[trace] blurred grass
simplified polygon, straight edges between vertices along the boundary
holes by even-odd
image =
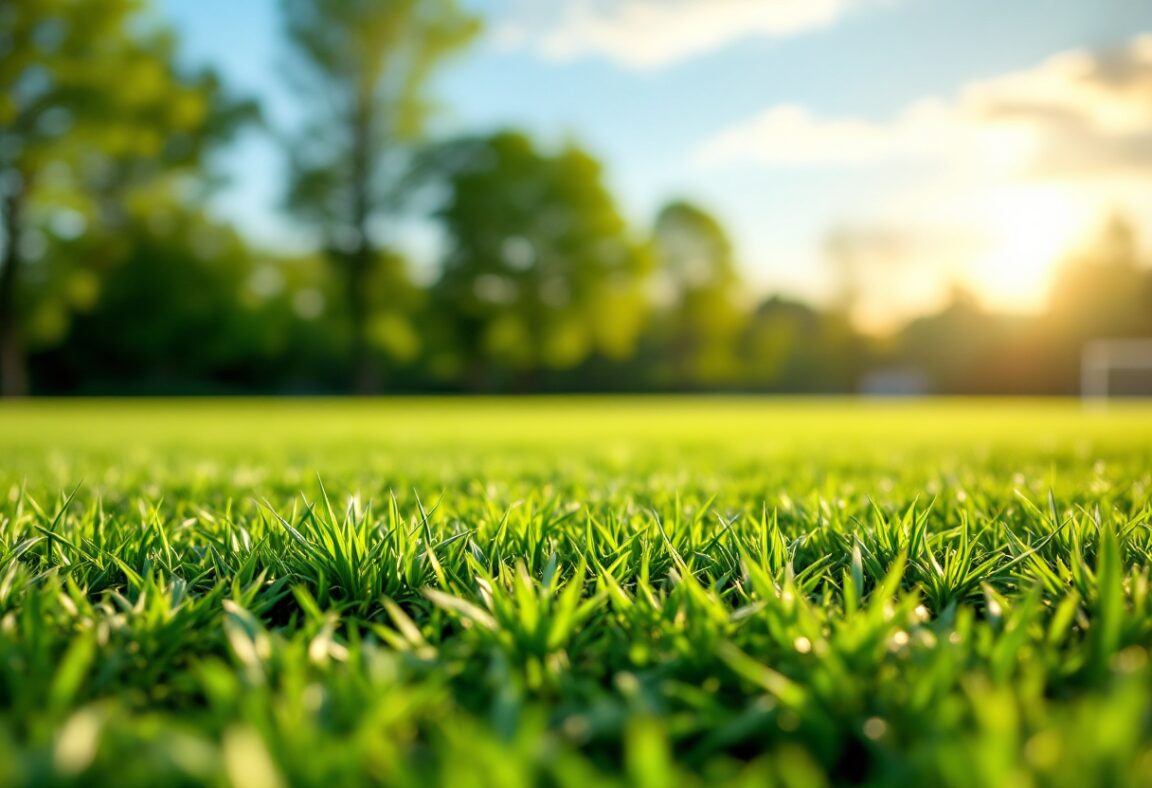
[[[177,400],[37,401],[0,406],[0,784],[405,785],[771,784],[1144,785],[1152,771],[1152,568],[1152,404],[1121,403],[1096,411],[1071,401],[889,401],[619,398],[472,400]]]
[[[292,447],[313,451],[431,446],[470,449],[488,446],[531,445],[546,448],[626,444],[665,445],[690,444],[753,450],[787,450],[823,445],[869,446],[884,442],[905,446],[946,445],[969,447],[1004,445],[1047,446],[1152,439],[1152,404],[1140,401],[1111,403],[1106,409],[1087,408],[1076,400],[1044,399],[821,400],[723,397],[675,398],[528,397],[522,398],[304,399],[241,399],[31,400],[0,405],[0,442],[9,448],[159,448],[174,446],[222,451]]]

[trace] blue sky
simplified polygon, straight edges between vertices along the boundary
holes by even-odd
[[[1152,7],[1148,0],[471,0],[487,22],[484,40],[444,70],[435,89],[445,108],[437,124],[442,133],[510,126],[526,129],[548,142],[576,139],[604,160],[607,177],[626,214],[639,227],[647,226],[661,203],[674,196],[695,199],[718,214],[731,230],[744,270],[756,293],[777,289],[820,300],[835,291],[825,250],[831,228],[849,228],[864,290],[871,279],[899,280],[901,292],[874,295],[861,308],[871,320],[933,307],[952,281],[967,282],[996,306],[1025,308],[1036,303],[1057,242],[1071,245],[1099,213],[1120,208],[1139,214],[1146,206],[1133,176],[1149,163],[1138,160],[1120,176],[1096,171],[1071,177],[1000,164],[1012,134],[1030,140],[1030,160],[1069,141],[1064,129],[1043,127],[1038,115],[1014,119],[1010,130],[987,109],[1034,95],[1061,111],[1090,102],[1100,134],[1084,144],[1110,150],[1121,131],[1126,139],[1152,133],[1152,117],[1123,114],[1145,84],[1080,94],[1080,76],[1118,52],[1152,74]],[[298,109],[281,81],[276,0],[159,0],[159,12],[182,33],[187,59],[216,65],[240,89],[261,98],[273,122],[287,122]],[[219,198],[218,209],[263,243],[282,244],[292,237],[291,224],[276,207],[282,183],[282,160],[271,139],[252,133],[226,155],[234,185]],[[872,267],[866,262],[898,235],[901,259]],[[430,255],[423,233],[411,232],[414,255]],[[1060,238],[1040,238],[1043,225],[1064,224]],[[995,144],[975,158],[968,151],[994,138]]]

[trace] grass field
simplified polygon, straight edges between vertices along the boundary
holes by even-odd
[[[726,399],[40,402],[0,407],[0,784],[233,785],[257,788],[285,785],[788,785],[847,784],[1070,786],[1152,784],[1152,600],[1152,405],[1127,405],[1099,413],[1061,402],[939,402],[906,404]]]

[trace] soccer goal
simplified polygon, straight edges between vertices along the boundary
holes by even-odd
[[[1086,403],[1105,404],[1110,398],[1123,397],[1152,397],[1152,338],[1140,339],[1116,339],[1091,341],[1084,346],[1081,361],[1081,395]]]

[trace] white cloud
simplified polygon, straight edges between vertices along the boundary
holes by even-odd
[[[969,84],[953,101],[923,100],[908,107],[893,118],[882,122],[858,117],[822,118],[799,106],[779,106],[714,136],[700,147],[695,159],[706,166],[753,162],[768,166],[857,165],[916,160],[938,160],[967,168],[1058,177],[1095,175],[1119,169],[1152,168],[1152,36],[1141,36],[1121,49],[1093,53],[1077,51],[1060,54],[1028,70]]]
[[[925,102],[907,109],[895,122],[881,123],[859,118],[819,118],[803,107],[791,105],[773,107],[754,119],[719,134],[704,144],[697,153],[697,159],[707,165],[720,165],[737,162],[753,162],[765,165],[857,165],[889,160],[920,158],[936,154],[956,144],[964,136],[957,129],[951,108],[936,102]]]
[[[568,60],[591,55],[603,56],[633,68],[652,68],[711,51],[739,38],[788,36],[829,25],[854,8],[876,0],[546,0],[523,0],[511,14],[511,21],[497,31],[498,40],[506,46],[533,48],[551,59]]]
[[[875,327],[902,318],[933,299],[897,291],[909,282],[936,283],[939,298],[945,298],[949,282],[960,282],[974,289],[990,305],[1008,310],[1042,305],[1053,265],[1094,233],[1105,215],[1117,210],[1131,217],[1152,216],[1152,36],[1146,34],[1107,51],[1072,51],[1055,56],[1031,68],[968,84],[951,99],[920,99],[886,120],[855,116],[822,116],[798,105],[779,106],[715,135],[696,150],[695,161],[702,169],[728,168],[733,174],[750,165],[774,169],[824,168],[879,185],[847,215],[829,216],[829,222],[848,221],[864,228],[893,228],[928,239],[903,254],[908,267],[895,275],[888,266],[896,255],[891,249],[853,251],[852,258],[866,271],[856,315]],[[1152,223],[1143,222],[1144,234],[1152,230]]]

